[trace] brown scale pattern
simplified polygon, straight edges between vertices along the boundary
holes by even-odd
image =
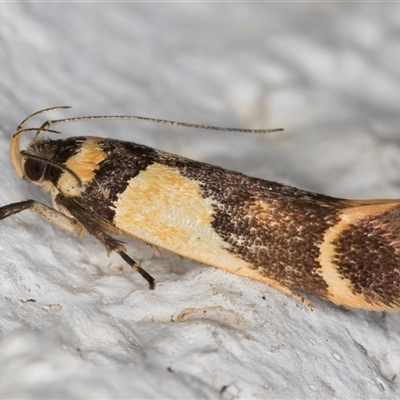
[[[137,145],[133,143],[109,139],[105,139],[100,145],[107,155],[106,159],[99,163],[99,169],[96,173],[95,178],[96,181],[87,186],[83,194],[68,201],[68,207],[83,209],[87,214],[112,225],[115,214],[114,205],[113,203],[126,188],[130,179],[136,176],[150,165],[154,163],[154,159],[157,155],[154,150],[145,146]],[[58,200],[60,204],[67,201],[63,196],[58,196]],[[99,186],[108,193],[108,198],[104,198]],[[80,141],[85,138],[70,138],[67,140],[76,141]],[[61,163],[58,158],[53,158],[53,161]],[[56,185],[58,177],[52,182]],[[93,201],[93,199],[101,199],[101,201]]]
[[[215,213],[212,225],[216,232],[228,243],[232,246],[230,251],[251,264],[264,275],[292,289],[327,298],[327,284],[319,273],[320,265],[318,261],[320,245],[327,229],[338,222],[338,210],[344,207],[339,201],[330,197],[312,193],[276,183],[250,177],[205,164],[200,164],[190,160],[161,160],[176,165],[182,174],[197,181],[202,190],[203,196],[214,200]],[[267,205],[267,209],[261,205]]]
[[[400,208],[399,206],[378,216],[364,218],[358,221],[356,225],[352,225],[343,231],[339,237],[333,243],[336,247],[335,263],[339,274],[351,281],[354,293],[361,294],[371,303],[381,302],[394,307],[400,307],[400,248],[399,244],[400,236]]]
[[[58,197],[59,201],[82,222],[87,221],[89,231],[111,249],[119,244],[113,239],[99,237],[103,231],[112,227],[115,213],[113,202],[123,193],[131,179],[151,165],[157,162],[177,169],[184,176],[196,182],[199,186],[203,197],[213,200],[214,213],[212,227],[223,240],[231,245],[230,251],[249,263],[268,278],[292,289],[328,298],[327,284],[322,277],[318,258],[326,230],[338,223],[342,209],[363,205],[301,190],[277,183],[249,177],[242,174],[158,151],[148,147],[132,143],[105,139],[102,143],[103,150],[107,153],[107,158],[100,163],[93,182],[87,186],[84,194],[75,198]],[[370,302],[396,308],[400,308],[400,205],[378,216],[360,217],[357,222],[340,232],[332,244],[335,251],[333,259],[339,277],[347,278],[351,282],[353,292],[362,295]],[[38,140],[27,150],[61,165],[85,145],[85,137],[60,140]],[[56,185],[62,170],[47,165],[44,178]],[[103,197],[104,189],[109,196]],[[96,203],[92,199],[102,199]]]

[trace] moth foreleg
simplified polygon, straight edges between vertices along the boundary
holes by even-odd
[[[18,213],[25,210],[28,210],[36,214],[41,216],[54,224],[67,231],[79,237],[82,236],[86,229],[74,218],[68,216],[57,210],[37,201],[33,200],[27,200],[7,205],[0,208],[0,219],[4,219],[10,216]]]

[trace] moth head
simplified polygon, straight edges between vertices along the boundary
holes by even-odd
[[[34,158],[30,155],[26,153],[22,153],[26,155],[23,158],[23,164],[24,178],[32,182],[39,184],[43,182],[44,176],[45,171],[47,166],[46,162],[39,159]]]
[[[51,160],[51,144],[55,141],[43,140],[42,135],[44,132],[57,133],[61,132],[51,130],[46,128],[47,122],[39,128],[25,128],[26,123],[35,116],[41,113],[51,110],[65,107],[56,107],[39,111],[26,118],[18,127],[12,138],[10,145],[10,155],[13,166],[17,174],[20,178],[25,179],[42,187],[46,190],[51,189],[52,183],[46,180],[46,172],[49,167],[53,167],[60,170],[69,173],[76,181],[78,188],[83,184],[75,172],[64,166]],[[20,139],[22,135],[29,132],[36,132],[35,138],[28,144],[27,151],[20,149]]]

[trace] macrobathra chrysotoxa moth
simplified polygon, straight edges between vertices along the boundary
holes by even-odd
[[[348,200],[334,198],[255,178],[130,142],[87,136],[54,140],[42,137],[43,132],[54,133],[50,125],[81,120],[114,118],[154,120],[140,117],[82,117],[48,121],[39,128],[25,128],[25,123],[42,112],[64,107],[55,107],[37,112],[24,120],[18,127],[10,146],[11,160],[18,176],[40,186],[51,194],[53,209],[32,199],[0,207],[0,220],[28,209],[78,236],[87,231],[100,241],[108,252],[116,252],[154,287],[154,279],[126,254],[125,247],[112,235],[123,235],[233,273],[265,282],[299,300],[303,300],[299,293],[311,294],[344,306],[375,310],[400,311],[400,200]],[[22,134],[33,130],[37,134],[24,151],[20,149],[20,138]],[[157,122],[196,127],[197,125],[158,120]]]

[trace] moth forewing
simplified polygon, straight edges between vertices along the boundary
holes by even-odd
[[[54,209],[32,200],[16,203],[0,208],[0,219],[28,209],[78,236],[86,230],[101,242],[108,252],[115,251],[154,287],[154,279],[126,254],[126,248],[112,235],[121,234],[235,274],[262,281],[302,301],[301,293],[308,293],[344,306],[375,310],[397,311],[400,307],[400,273],[399,268],[400,200],[382,200],[360,201],[338,199],[255,178],[130,142],[86,136],[52,140],[43,138],[42,132],[55,132],[50,128],[53,124],[95,119],[106,119],[107,117],[81,117],[47,122],[37,129],[37,135],[24,152],[19,149],[19,139],[22,134],[35,129],[24,126],[37,112],[21,123],[13,137],[10,148],[12,162],[18,175],[40,186],[51,193]],[[215,128],[140,117],[109,117],[127,119],[143,119],[157,122],[194,127]],[[230,128],[216,128],[222,130],[235,130]]]

